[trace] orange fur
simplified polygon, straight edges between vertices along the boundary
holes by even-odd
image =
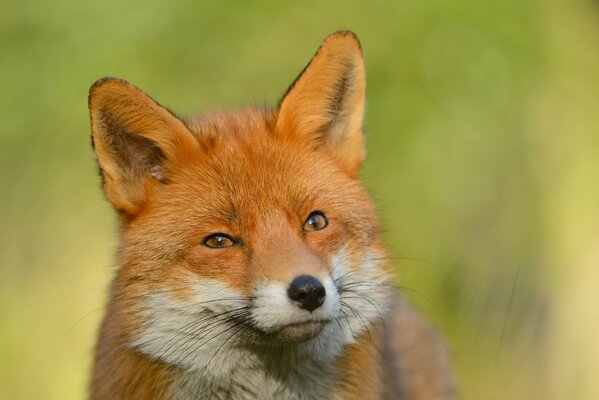
[[[121,214],[121,243],[118,254],[118,268],[97,347],[91,389],[92,399],[145,398],[253,398],[266,389],[289,398],[373,399],[392,398],[454,398],[453,385],[442,344],[430,326],[406,305],[393,308],[386,257],[373,204],[357,176],[365,154],[361,129],[365,96],[364,67],[360,45],[354,33],[339,32],[329,36],[275,110],[253,109],[216,113],[182,121],[132,85],[119,79],[101,79],[90,89],[92,136],[107,198]],[[283,291],[300,275],[314,276],[328,286],[324,305],[315,311],[296,310],[293,302],[274,294]],[[328,226],[315,232],[305,230],[305,220],[316,210],[326,215]],[[234,245],[219,249],[209,248],[203,240],[216,232],[228,236]],[[401,337],[423,337],[422,345],[410,352]],[[389,342],[383,332],[385,325],[400,326],[396,340]],[[416,372],[410,368],[412,361],[424,358],[431,361]],[[205,349],[211,340],[222,340],[214,352]],[[270,308],[268,296],[275,296],[283,306]],[[220,314],[206,304],[221,304],[225,311]],[[233,301],[244,305],[243,311],[231,311]],[[397,386],[396,380],[403,375],[413,380]],[[229,321],[220,316],[237,312]],[[291,333],[300,331],[302,339],[296,339]],[[291,313],[276,314],[283,307]]]

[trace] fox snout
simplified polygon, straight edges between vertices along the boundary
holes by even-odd
[[[270,281],[261,284],[255,289],[253,297],[252,318],[254,325],[261,330],[279,340],[296,342],[310,339],[316,336],[332,321],[338,317],[339,309],[339,294],[332,278],[328,273],[317,276],[305,274],[293,277],[287,285],[279,280]]]
[[[255,270],[254,280],[249,282],[252,301],[252,319],[255,326],[268,334],[285,341],[307,340],[315,336],[330,322],[337,318],[339,303],[339,295],[333,279],[333,267],[329,259],[318,254],[294,228],[291,224],[281,222],[282,218],[278,221],[263,225],[269,229],[257,229],[251,269]]]

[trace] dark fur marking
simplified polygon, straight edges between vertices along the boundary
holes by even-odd
[[[278,103],[279,108],[286,97],[292,90],[303,75],[314,59],[320,52],[325,43],[323,43],[317,50],[308,63],[304,67],[299,74],[289,86],[281,98]],[[340,30],[333,33],[326,38],[337,36],[352,36],[358,45],[360,52],[362,52],[362,47],[360,42],[356,34],[349,30]]]
[[[347,99],[347,93],[352,82],[350,75],[352,73],[353,65],[348,65],[335,84],[335,88],[334,93],[329,102],[329,106],[327,110],[329,115],[329,121],[318,129],[315,133],[315,140],[321,143],[326,141],[326,136],[327,134],[335,124],[339,118],[340,113],[342,112]]]
[[[152,167],[156,165],[161,165],[165,157],[162,151],[152,141],[134,133],[129,132],[120,122],[105,109],[100,109],[98,113],[99,121],[105,133],[102,137],[107,150],[111,153],[113,159],[116,163],[123,174],[129,179],[144,175],[149,175]]]
[[[322,48],[322,44],[310,60],[304,67],[298,75],[294,80],[289,86],[279,101],[277,106],[279,109],[281,105],[287,96],[293,89],[297,83],[299,81],[306,71],[311,64],[314,59],[319,53]]]

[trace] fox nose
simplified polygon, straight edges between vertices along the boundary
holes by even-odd
[[[312,312],[323,304],[325,299],[326,293],[325,289],[321,282],[316,278],[310,275],[303,275],[295,278],[291,283],[287,291],[288,297],[292,300],[298,303],[299,307],[308,311]]]

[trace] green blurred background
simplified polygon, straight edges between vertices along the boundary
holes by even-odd
[[[0,285],[0,399],[81,399],[85,396],[92,349],[107,290],[116,242],[116,219],[101,194],[90,140],[86,90],[98,78],[111,75],[128,79],[180,114],[190,115],[213,109],[275,102],[329,32],[351,28],[362,38],[368,78],[367,129],[369,157],[362,174],[379,205],[403,291],[437,324],[449,343],[464,399],[599,399],[599,205],[599,2],[587,0],[451,0],[257,2],[121,1],[84,2],[75,0],[23,1],[0,0]]]

